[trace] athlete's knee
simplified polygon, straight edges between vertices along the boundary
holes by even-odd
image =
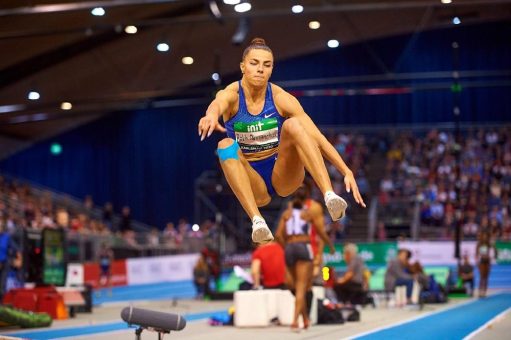
[[[225,138],[220,141],[219,141],[217,150],[218,156],[221,162],[231,159],[239,160],[238,149],[239,151],[239,146],[237,142],[230,138]]]
[[[293,193],[296,189],[284,188],[282,188],[274,187],[275,191],[276,192],[278,196],[283,197],[287,197]]]
[[[257,197],[256,200],[256,204],[258,207],[262,207],[268,205],[270,203],[271,199],[271,197],[269,196],[267,197],[261,198]]]
[[[218,142],[218,149],[223,149],[227,148],[233,144],[235,143],[234,139],[230,138],[224,138]]]
[[[282,127],[282,130],[293,135],[303,135],[304,128],[299,119],[295,117],[292,117],[285,120]]]
[[[279,197],[287,197],[295,192],[300,186],[303,182],[305,177],[305,171],[303,171],[300,176],[295,180],[287,181],[289,182],[284,185],[281,186],[275,185],[274,186],[275,191]]]

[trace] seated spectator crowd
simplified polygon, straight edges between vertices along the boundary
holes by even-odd
[[[489,231],[494,239],[511,240],[511,127],[503,127],[498,129],[476,129],[462,132],[458,141],[454,132],[431,130],[425,136],[408,132],[400,133],[394,138],[386,140],[383,148],[386,152],[386,159],[385,173],[380,183],[379,204],[388,212],[394,201],[399,203],[396,209],[410,209],[414,204],[402,204],[403,200],[412,203],[418,201],[420,205],[420,221],[422,226],[437,227],[437,237],[448,239],[453,237],[456,224],[460,224],[464,239],[475,239],[480,232]],[[456,171],[459,164],[459,175]]]

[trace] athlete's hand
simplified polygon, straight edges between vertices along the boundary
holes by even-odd
[[[200,119],[198,126],[198,133],[201,138],[202,142],[206,137],[210,137],[214,130],[216,130],[225,133],[226,129],[218,122],[218,119],[211,115],[206,115]]]
[[[344,178],[344,182],[346,187],[346,190],[349,194],[352,190],[353,192],[353,196],[355,200],[357,203],[365,208],[366,206],[360,193],[357,184],[353,175],[353,173],[349,172],[351,173],[346,174]]]

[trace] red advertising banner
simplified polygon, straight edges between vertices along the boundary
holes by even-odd
[[[111,282],[112,286],[122,286],[127,285],[127,279],[126,260],[116,260],[113,261],[111,270],[112,272]],[[100,270],[98,263],[84,263],[84,278],[85,284],[89,284],[96,288],[99,286],[99,282]]]

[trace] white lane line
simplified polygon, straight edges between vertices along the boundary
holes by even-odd
[[[484,330],[493,323],[494,323],[501,320],[500,319],[504,318],[505,314],[511,311],[511,307],[510,307],[493,318],[465,337],[464,336],[463,340],[468,340],[472,338]]]
[[[450,306],[444,309],[441,309],[434,311],[408,319],[399,322],[384,326],[368,331],[351,336],[342,339],[353,339],[371,334],[387,329],[402,325],[408,323],[442,312],[447,311],[451,309],[456,308],[479,301],[479,299],[471,299],[471,300],[461,303]],[[493,295],[498,295],[497,293]]]

